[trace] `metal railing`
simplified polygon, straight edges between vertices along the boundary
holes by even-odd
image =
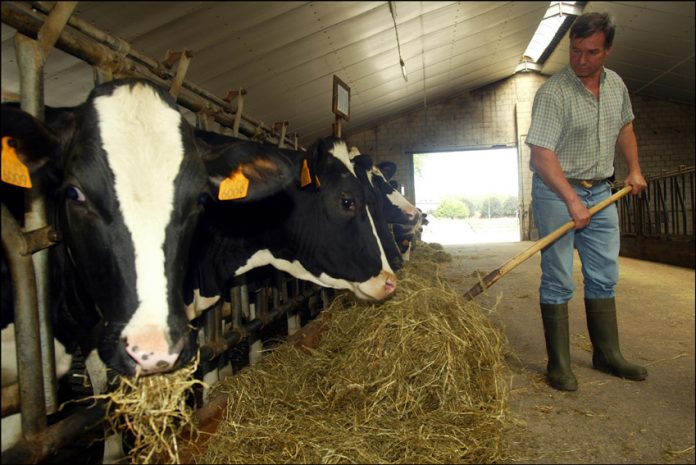
[[[695,197],[694,191],[695,171],[695,166],[683,166],[677,169],[663,172],[658,175],[646,177],[649,187],[638,196],[627,196],[621,199],[619,207],[621,235],[628,236],[677,239],[694,239]]]

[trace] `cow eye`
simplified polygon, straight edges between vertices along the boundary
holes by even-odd
[[[85,202],[86,198],[84,194],[81,190],[74,186],[68,186],[66,190],[66,198],[79,202]]]
[[[354,198],[345,196],[341,198],[341,207],[346,211],[351,211],[351,212],[355,211],[356,207],[356,203]]]

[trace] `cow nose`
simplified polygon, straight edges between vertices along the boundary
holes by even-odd
[[[137,333],[128,337],[125,342],[125,348],[127,353],[139,366],[142,374],[151,374],[165,372],[172,370],[183,350],[185,344],[183,337],[173,346],[169,343],[164,330],[154,327],[150,328],[145,328]]]
[[[394,292],[396,288],[396,279],[395,275],[387,274],[384,286],[386,294],[387,295],[388,295]]]

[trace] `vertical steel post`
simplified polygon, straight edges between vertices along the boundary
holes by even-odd
[[[49,380],[55,377],[55,364],[52,349],[52,336],[48,346],[47,336],[51,336],[48,313],[47,292],[48,285],[47,250],[38,251],[32,258],[33,268],[29,267],[27,272],[33,276],[13,276],[14,286],[25,280],[32,282],[36,291],[36,300],[30,303],[34,307],[18,306],[15,315],[18,361],[18,380],[20,388],[20,406],[22,414],[22,432],[27,437],[38,434],[46,429],[46,404],[51,403],[54,409],[56,396]],[[43,69],[44,59],[37,42],[17,32],[15,36],[15,47],[20,79],[21,109],[43,121]],[[25,230],[32,230],[45,226],[46,222],[45,204],[41,197],[40,186],[36,186],[25,194]],[[36,368],[45,369],[43,377]],[[53,375],[45,372],[52,369]],[[3,231],[6,224],[3,220]]]
[[[31,256],[21,254],[24,247],[22,233],[19,226],[10,212],[3,203],[2,208],[2,241],[11,275],[15,310],[14,314],[15,336],[17,347],[17,363],[22,431],[27,439],[42,433],[47,427],[43,386],[40,339],[36,337],[39,333],[39,321],[35,275]]]
[[[44,94],[43,75],[45,61],[78,2],[58,2],[37,34],[37,40],[33,40],[19,33],[15,34],[15,47],[20,80],[21,109],[44,121]],[[57,401],[53,339],[48,292],[49,287],[48,274],[48,251],[42,250],[35,253],[32,258],[36,283],[38,315],[40,346],[40,356],[34,360],[41,362],[43,373],[43,383],[36,380],[34,382],[43,385],[41,389],[46,393],[40,398],[48,413],[53,413],[57,408]],[[33,230],[46,226],[46,209],[40,185],[36,187],[27,194],[27,206],[25,216],[25,230]],[[46,421],[42,420],[23,418],[23,430],[27,435],[36,432],[34,428],[39,427],[44,430]],[[24,412],[25,401],[39,402],[39,398],[24,400],[22,404]]]

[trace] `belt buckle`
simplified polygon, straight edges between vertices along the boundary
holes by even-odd
[[[587,189],[589,189],[593,186],[593,182],[591,181],[585,180],[581,180],[580,183],[581,186]]]

